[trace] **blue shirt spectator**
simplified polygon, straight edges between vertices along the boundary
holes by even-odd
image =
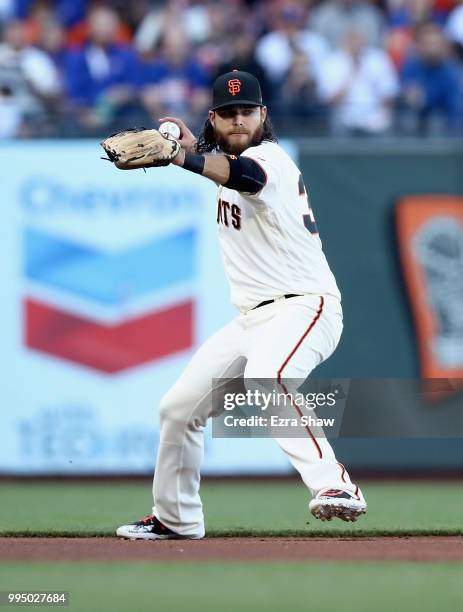
[[[89,44],[82,49],[69,53],[65,62],[65,84],[68,96],[77,104],[85,106],[93,106],[98,100],[100,96],[115,86],[135,86],[137,68],[136,57],[132,49],[115,44],[110,45],[103,48]]]
[[[140,59],[137,79],[140,91],[140,98],[145,109],[150,116],[161,116],[165,114],[187,114],[190,120],[205,112],[208,108],[210,92],[210,76],[193,56],[185,38],[180,36],[163,39],[158,52],[154,51],[147,53]]]
[[[459,126],[461,114],[461,99],[462,93],[458,67],[456,63],[451,57],[447,42],[443,36],[441,29],[436,24],[428,23],[418,29],[416,40],[416,51],[406,59],[402,68],[403,100],[405,108],[413,113],[421,122],[426,122],[437,116],[443,117],[449,129],[453,129]]]
[[[64,81],[67,95],[75,111],[75,115],[79,124],[89,130],[107,129],[110,125],[115,129],[115,121],[127,122],[134,121],[131,117],[138,105],[136,95],[137,57],[131,46],[117,42],[117,34],[120,22],[118,15],[113,9],[103,6],[97,6],[88,13],[88,36],[86,44],[81,48],[73,50],[64,60]]]

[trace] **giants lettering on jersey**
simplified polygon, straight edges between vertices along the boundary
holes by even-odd
[[[221,199],[218,199],[217,214],[217,223],[223,224],[227,227],[229,227],[230,220],[233,228],[237,230],[241,230],[241,209],[235,204],[231,204]]]
[[[224,264],[230,285],[232,302],[242,312],[247,312],[261,302],[286,294],[296,294],[331,295],[340,301],[340,295],[333,275],[327,263],[300,171],[288,154],[277,144],[272,142],[264,142],[257,146],[248,148],[242,155],[255,160],[263,167],[267,175],[267,182],[260,192],[252,194],[220,186],[217,198],[218,205],[217,216],[219,240]],[[243,231],[233,231],[243,225]]]

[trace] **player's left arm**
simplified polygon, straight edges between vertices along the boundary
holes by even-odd
[[[172,163],[178,166],[211,179],[213,181],[231,189],[250,194],[255,194],[262,190],[265,185],[267,180],[267,176],[264,169],[253,159],[245,156],[237,156],[220,154],[208,155],[197,154],[181,149],[177,156],[173,159]]]

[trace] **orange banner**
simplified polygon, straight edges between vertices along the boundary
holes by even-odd
[[[397,203],[397,226],[400,255],[416,328],[422,376],[426,378],[438,378],[463,379],[463,197],[443,195],[405,197]]]

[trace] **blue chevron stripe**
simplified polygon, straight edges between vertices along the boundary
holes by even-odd
[[[155,239],[124,251],[109,253],[90,248],[28,227],[23,233],[24,247],[24,274],[29,279],[105,305],[116,305],[120,303],[192,278],[195,271],[194,259],[196,232],[190,228],[177,234]]]

